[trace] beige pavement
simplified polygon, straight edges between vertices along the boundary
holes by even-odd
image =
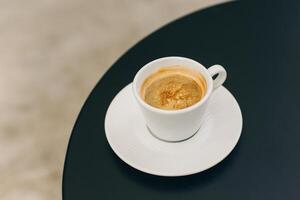
[[[121,54],[143,37],[168,22],[193,11],[225,0],[155,0],[151,1],[143,0],[92,0],[88,1],[82,0],[25,0],[0,0],[0,153],[0,200],[46,200],[61,199],[61,180],[64,158],[68,141],[72,127],[79,111],[88,94],[104,72]]]

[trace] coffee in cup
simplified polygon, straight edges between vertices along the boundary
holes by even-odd
[[[152,106],[160,109],[169,110],[177,110],[186,108],[195,104],[201,100],[205,95],[207,89],[205,78],[197,71],[187,67],[178,65],[173,66],[162,67],[145,79],[141,87],[141,96],[144,101],[148,104]]]

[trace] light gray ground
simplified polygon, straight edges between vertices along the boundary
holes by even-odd
[[[192,11],[220,2],[224,0],[127,0],[22,0],[0,0],[0,200],[48,200],[61,199],[61,180],[64,158],[69,137],[75,120],[85,99],[100,77],[121,54],[143,37],[168,22]]]

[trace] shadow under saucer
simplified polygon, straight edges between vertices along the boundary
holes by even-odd
[[[201,172],[192,175],[173,177],[155,176],[157,175],[148,174],[135,169],[127,164],[125,162],[118,158],[118,156],[111,151],[110,151],[112,155],[113,159],[112,159],[121,173],[120,173],[124,178],[129,179],[134,182],[144,187],[150,188],[155,190],[171,192],[177,192],[190,191],[195,189],[199,189],[216,181],[226,172],[226,170],[235,164],[235,159],[238,155],[240,146],[238,143],[237,145],[228,157],[227,157],[221,162],[213,167]]]

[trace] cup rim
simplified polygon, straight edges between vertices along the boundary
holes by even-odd
[[[207,70],[203,65],[196,61],[192,59],[184,57],[176,56],[167,56],[169,57],[164,57],[156,59],[144,65],[136,74],[133,81],[132,87],[134,95],[138,102],[145,108],[153,112],[159,113],[162,114],[169,114],[171,115],[185,113],[192,111],[204,104],[207,100],[211,94],[212,92],[213,86],[212,88],[213,82],[212,78],[210,75]],[[200,67],[205,69],[204,71],[205,75],[204,77],[207,84],[207,89],[206,93],[202,99],[193,105],[182,109],[174,110],[166,110],[157,108],[150,105],[145,102],[141,97],[139,93],[139,91],[137,87],[137,81],[142,72],[148,67],[159,61],[165,60],[168,59],[180,59],[195,63],[196,64]]]

